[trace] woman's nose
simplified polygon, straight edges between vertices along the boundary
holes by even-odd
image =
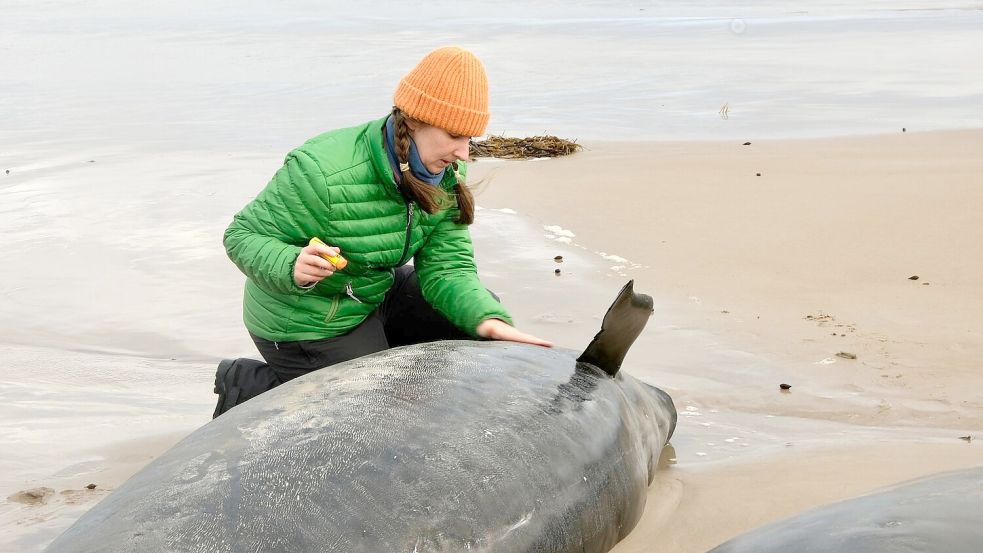
[[[469,147],[470,137],[462,137],[456,145],[453,154],[457,159],[462,160],[469,160]]]

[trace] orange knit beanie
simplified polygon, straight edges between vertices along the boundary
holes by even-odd
[[[441,128],[452,134],[464,136],[478,136],[483,135],[489,119],[487,78],[482,64],[474,54],[460,47],[450,46],[436,49],[428,54],[400,81],[394,96],[394,104],[409,117]]]

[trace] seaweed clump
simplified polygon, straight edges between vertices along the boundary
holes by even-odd
[[[500,136],[489,136],[486,140],[470,142],[471,154],[472,158],[479,157],[490,157],[508,159],[527,159],[532,158],[555,157],[571,154],[582,149],[582,146],[573,141],[566,140],[550,135],[516,138]]]

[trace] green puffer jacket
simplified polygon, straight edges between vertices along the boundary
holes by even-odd
[[[343,335],[358,326],[383,300],[394,281],[394,269],[412,259],[424,297],[435,309],[464,331],[474,335],[480,322],[493,317],[512,322],[506,310],[492,297],[478,279],[468,227],[455,222],[458,212],[455,204],[430,216],[414,202],[407,203],[398,191],[383,143],[385,117],[364,125],[328,132],[309,140],[289,154],[266,188],[236,216],[224,235],[227,254],[248,278],[245,288],[244,323],[251,333],[271,341],[315,340]],[[298,288],[293,279],[294,263],[300,251],[313,236],[340,248],[349,265],[309,289]],[[454,171],[447,170],[441,185],[451,192],[455,183]]]

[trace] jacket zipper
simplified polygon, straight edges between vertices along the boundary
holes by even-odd
[[[355,301],[359,303],[363,303],[354,293],[351,281],[349,281],[346,285],[345,291],[348,296]]]
[[[406,201],[407,215],[406,233],[405,237],[404,248],[397,266],[401,266],[405,264],[407,260],[405,258],[408,252],[410,246],[413,211],[413,201]]]

